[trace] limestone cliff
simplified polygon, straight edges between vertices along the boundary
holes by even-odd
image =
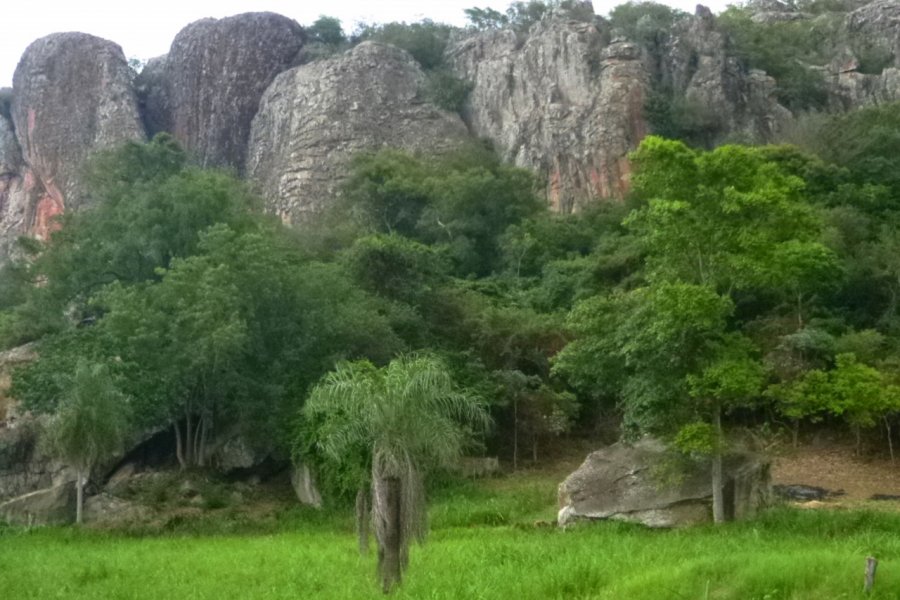
[[[298,67],[279,75],[265,93],[252,126],[245,174],[263,195],[268,209],[287,223],[298,222],[311,212],[319,210],[336,194],[348,171],[350,160],[359,153],[385,147],[395,147],[413,151],[434,152],[451,147],[467,138],[468,134],[459,116],[433,107],[420,99],[420,89],[425,74],[408,53],[392,46],[365,41],[344,54]]]

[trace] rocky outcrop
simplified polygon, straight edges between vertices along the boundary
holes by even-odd
[[[387,147],[395,147],[414,152],[436,152],[458,145],[469,135],[458,115],[441,110],[420,100],[420,89],[425,75],[409,53],[392,46],[366,41],[342,55],[297,67],[278,76],[263,96],[258,113],[253,121],[247,163],[246,175],[266,199],[267,208],[286,223],[299,222],[311,213],[321,210],[338,192],[347,175],[350,159],[362,152]]]
[[[582,465],[561,484],[559,490],[559,525],[564,526],[578,520],[611,519],[641,523],[653,527],[671,527],[711,521],[712,491],[708,463],[683,464],[676,471],[672,456],[661,442],[646,438],[634,444],[619,442],[589,455]],[[770,501],[769,463],[753,455],[737,454],[726,457],[724,468],[726,518],[738,519],[750,516]]]
[[[696,115],[701,116],[710,135],[706,143],[714,143],[726,135],[734,139],[745,139],[757,142],[771,140],[791,118],[791,113],[779,104],[774,96],[776,81],[759,70],[744,71],[737,59],[728,54],[728,39],[717,27],[715,19],[709,9],[699,5],[693,17],[679,20],[668,35],[661,52],[657,86],[666,90],[684,103]]]
[[[74,473],[59,461],[49,455],[42,446],[40,439],[47,422],[46,417],[38,418],[24,415],[13,423],[0,425],[0,501],[74,480]]]
[[[14,256],[16,239],[27,232],[29,220],[29,212],[33,205],[32,200],[34,196],[28,188],[28,182],[33,183],[33,176],[25,166],[18,143],[16,139],[11,121],[0,113],[0,265],[9,257]]]
[[[230,167],[239,171],[243,168],[251,122],[258,109],[261,96],[277,74],[292,66],[305,40],[302,30],[295,21],[273,13],[248,13],[222,19],[204,19],[188,25],[176,36],[166,57],[155,59],[146,66],[137,80],[145,122],[151,135],[168,130],[203,166]]]
[[[449,50],[448,57],[455,74],[474,84],[463,115],[473,134],[491,139],[506,160],[519,166],[538,170],[547,176],[547,199],[556,210],[569,213],[597,198],[620,197],[627,191],[630,171],[627,156],[647,132],[643,111],[650,83],[639,46],[624,40],[610,42],[608,34],[596,24],[552,17],[535,24],[523,40],[517,33],[509,30],[483,33],[461,41]]]
[[[66,525],[74,522],[76,515],[76,492],[74,482],[68,482],[59,485],[25,494],[0,504],[0,519],[10,524],[24,526]]]
[[[46,237],[52,228],[52,218],[66,210],[76,208],[84,202],[87,193],[81,181],[85,160],[96,151],[114,147],[128,140],[144,139],[144,135],[131,82],[132,75],[119,45],[84,33],[58,33],[34,41],[26,50],[15,72],[12,116],[16,135],[26,167],[19,174],[30,205],[26,207],[25,230],[39,237]]]

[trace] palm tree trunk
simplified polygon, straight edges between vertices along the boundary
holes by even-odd
[[[716,448],[714,450],[712,458],[712,478],[713,512],[714,522],[717,524],[725,521],[723,490],[723,472],[721,442],[722,433],[721,416],[721,408],[716,405],[713,415],[713,423],[715,435]]]
[[[396,477],[380,477],[375,482],[375,501],[374,508],[376,523],[376,534],[378,545],[378,570],[382,580],[383,593],[389,593],[394,586],[400,584],[402,567],[401,552],[402,535],[401,530],[401,486],[400,479]]]
[[[78,469],[76,476],[77,477],[76,484],[76,524],[81,524],[83,520],[83,500],[84,476],[82,470]]]
[[[361,487],[357,492],[356,503],[356,523],[357,529],[359,550],[361,555],[367,555],[369,547],[369,515],[368,498],[365,487]]]

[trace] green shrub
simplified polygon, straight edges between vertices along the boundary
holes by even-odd
[[[423,92],[426,99],[438,107],[451,112],[460,113],[473,87],[472,83],[459,78],[446,69],[438,69],[428,73]]]
[[[444,54],[452,27],[429,20],[424,20],[420,22],[408,24],[395,22],[379,25],[363,25],[354,36],[354,41],[361,41],[370,40],[390,44],[409,52],[418,63],[426,70],[437,69],[443,65]]]

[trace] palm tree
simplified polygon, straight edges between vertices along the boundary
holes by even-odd
[[[91,470],[98,462],[111,456],[122,448],[127,424],[127,403],[124,397],[116,388],[112,378],[104,365],[89,365],[82,361],[77,367],[67,397],[61,402],[55,419],[48,432],[48,440],[51,450],[76,471],[76,523],[82,523],[83,505],[83,489]]]
[[[446,366],[436,357],[416,354],[397,358],[385,367],[377,368],[368,361],[341,363],[314,388],[304,409],[306,419],[323,424],[318,434],[320,450],[337,461],[361,447],[368,448],[371,471],[372,513],[378,550],[378,571],[385,593],[401,581],[402,571],[407,566],[409,546],[412,540],[423,541],[427,529],[423,477],[430,467],[452,465],[476,430],[488,427],[489,417],[482,402],[458,387]],[[357,517],[365,520],[365,510],[357,510]]]

